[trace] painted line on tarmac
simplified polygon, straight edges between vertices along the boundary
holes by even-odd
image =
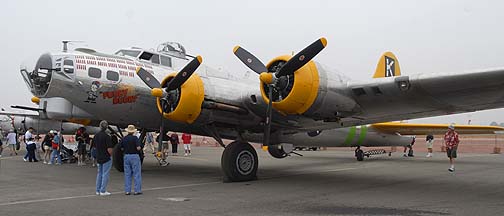
[[[45,202],[56,201],[65,200],[76,199],[94,197],[102,197],[94,194],[90,195],[73,196],[63,197],[53,198],[41,199],[29,200],[21,201],[17,201],[4,203],[0,203],[0,206],[6,206],[24,204],[28,204]],[[178,185],[162,187],[159,187],[144,189],[141,191],[150,191],[161,190],[172,189],[190,187],[208,185],[222,183],[222,181],[215,181],[213,182],[198,183],[190,184]],[[112,192],[111,195],[120,194],[124,194],[124,192]]]

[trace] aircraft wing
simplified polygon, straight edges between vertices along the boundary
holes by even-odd
[[[37,113],[24,113],[12,112],[0,111],[0,115],[11,116],[15,116],[32,117],[37,117],[40,115]]]
[[[420,74],[409,76],[402,76],[378,78],[365,82],[354,83],[350,82],[346,85],[352,93],[354,99],[358,105],[358,111],[348,117],[358,119],[354,124],[364,124],[393,121],[416,118],[451,114],[504,107],[504,68],[496,69],[478,71],[463,73],[452,73]]]
[[[370,127],[382,132],[391,134],[396,133],[403,135],[424,135],[431,134],[433,135],[438,134],[442,134],[446,133],[449,124],[420,124],[410,123],[390,122],[385,123],[380,123],[372,124]],[[455,125],[455,130],[460,134],[493,134],[497,132],[504,132],[504,127],[494,126],[470,125]]]

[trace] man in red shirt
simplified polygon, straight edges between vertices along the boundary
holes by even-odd
[[[186,156],[191,155],[191,145],[192,143],[191,138],[191,134],[185,133],[183,133],[182,137],[184,149],[185,154],[183,155]]]
[[[447,155],[450,161],[450,168],[448,169],[450,172],[454,172],[455,168],[454,167],[454,161],[456,157],[457,159],[457,151],[458,145],[460,141],[457,132],[455,132],[455,129],[453,124],[452,124],[447,128],[449,128],[444,137],[444,140],[446,148]]]

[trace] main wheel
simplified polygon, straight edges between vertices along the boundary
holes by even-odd
[[[280,145],[271,145],[269,146],[268,147],[268,151],[272,157],[280,159],[287,157],[288,155],[281,147]]]
[[[361,149],[357,149],[359,150],[356,150],[355,155],[358,161],[363,161],[364,157],[364,153]]]
[[[222,169],[227,181],[235,182],[255,180],[258,167],[258,159],[257,154],[255,150],[249,143],[240,141],[235,141],[226,146],[222,155],[221,162]]]
[[[115,145],[115,148],[114,146],[113,150],[112,160],[114,168],[120,172],[124,172],[124,162],[123,155],[124,157],[124,152],[121,150],[120,145]]]

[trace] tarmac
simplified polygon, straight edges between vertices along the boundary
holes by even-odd
[[[112,192],[112,196],[95,196],[96,168],[89,166],[78,166],[74,164],[51,165],[23,162],[21,156],[4,157],[9,152],[4,150],[4,156],[0,160],[0,216],[15,215],[137,215],[502,215],[504,208],[504,156],[499,154],[480,154],[460,153],[457,161],[455,173],[448,173],[448,160],[444,154],[436,153],[433,158],[425,158],[424,153],[417,153],[416,157],[405,158],[399,153],[395,153],[390,157],[386,155],[371,156],[362,162],[357,162],[350,151],[333,151],[299,152],[305,156],[293,156],[283,159],[273,159],[268,153],[258,149],[259,159],[258,180],[249,182],[223,183],[220,165],[222,148],[210,147],[194,147],[192,157],[169,156],[170,166],[159,167],[156,160],[149,153],[143,166],[143,196],[125,196],[123,190],[123,174],[112,168],[108,191]]]

